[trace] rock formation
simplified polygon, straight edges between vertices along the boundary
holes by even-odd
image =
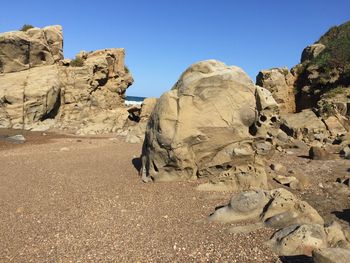
[[[20,31],[9,32],[0,34],[0,74],[3,73],[17,72],[29,69],[34,67],[54,64],[63,59],[63,38],[61,26],[49,26],[41,29],[37,28],[32,28],[24,32]]]
[[[294,85],[295,79],[293,75],[289,71],[287,68],[275,68],[273,69],[260,71],[256,79],[256,84],[270,91],[278,104],[281,113],[291,113],[295,112],[295,102]]]
[[[318,100],[323,96],[331,96],[342,93],[347,91],[350,84],[350,67],[349,69],[350,54],[349,50],[350,44],[349,40],[350,34],[350,22],[347,22],[339,26],[333,27],[314,44],[304,49],[301,59],[301,63],[292,69],[292,72],[296,75],[297,107],[299,110],[312,107],[317,107]]]
[[[62,49],[63,45],[62,30],[60,26],[53,26],[40,29],[36,27],[25,32],[12,32],[1,34],[0,39],[0,71],[5,74],[0,75],[0,127],[39,130],[56,127],[57,128],[74,130],[79,133],[90,134],[115,131],[122,128],[128,116],[124,103],[124,95],[126,90],[133,82],[132,75],[125,69],[124,60],[125,53],[124,49],[106,49],[87,53],[83,51],[77,55],[78,64],[75,60],[63,60]]]
[[[264,136],[253,136],[252,133],[259,134],[256,130],[252,131],[251,127],[255,125],[259,118],[257,110],[267,109],[277,104],[271,97],[262,96],[253,83],[243,70],[235,66],[229,67],[218,61],[210,60],[197,63],[188,68],[169,92],[164,93],[158,101],[148,123],[142,155],[142,167],[143,179],[147,181],[151,178],[164,181],[169,180],[191,179],[199,177],[207,177],[211,183],[218,185],[229,185],[232,189],[265,188],[267,184],[262,160],[259,156],[267,155],[274,149]],[[268,117],[264,115],[263,121],[268,123]]]

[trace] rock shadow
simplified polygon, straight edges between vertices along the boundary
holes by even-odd
[[[333,211],[332,214],[333,214],[340,219],[344,220],[348,222],[350,222],[350,209],[344,209],[341,211]]]
[[[307,159],[312,160],[309,155],[300,155],[296,157]]]
[[[281,262],[286,263],[313,263],[312,257],[310,257],[303,255],[298,255],[296,256],[280,256],[279,258]]]
[[[139,174],[142,166],[141,158],[133,158],[132,161],[132,163],[135,168],[138,172]]]

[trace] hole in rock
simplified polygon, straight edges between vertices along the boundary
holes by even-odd
[[[257,133],[257,126],[256,128],[255,124],[254,124],[250,126],[249,129],[249,133],[253,136],[255,136]]]
[[[268,118],[264,115],[262,115],[261,117],[260,115],[260,120],[261,122],[265,122],[267,119]]]
[[[158,168],[155,163],[156,162],[152,161],[153,167],[155,171],[155,172],[159,172]]]
[[[56,101],[51,111],[46,113],[40,120],[41,121],[43,121],[47,119],[54,119],[57,115],[59,111],[61,104],[61,93],[59,90],[59,93],[58,93]]]
[[[274,116],[273,118],[272,116],[270,120],[272,120],[270,121],[274,123],[277,122],[277,118]]]
[[[38,55],[39,60],[44,61],[46,61],[46,57],[44,53],[43,52],[39,52]]]

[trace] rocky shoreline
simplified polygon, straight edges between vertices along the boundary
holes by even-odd
[[[0,139],[0,148],[4,154],[3,160],[5,172],[13,168],[10,156],[24,162],[19,152],[21,148],[29,155],[31,146],[36,154],[41,147],[27,142],[40,142],[41,136],[54,156],[63,161],[67,155],[81,165],[82,159],[70,153],[97,154],[97,160],[111,168],[101,173],[118,186],[125,178],[113,179],[109,174],[114,167],[112,158],[103,159],[99,154],[111,154],[112,149],[123,164],[117,176],[123,176],[125,170],[134,175],[128,194],[137,186],[137,192],[149,206],[157,211],[147,218],[156,222],[155,226],[146,226],[147,231],[163,229],[162,220],[168,218],[166,205],[177,207],[173,220],[180,220],[182,208],[176,201],[186,202],[186,197],[191,199],[191,205],[183,208],[190,221],[187,230],[209,226],[218,231],[226,230],[222,240],[213,233],[207,233],[216,245],[211,249],[208,243],[194,252],[186,252],[190,242],[199,243],[195,236],[174,244],[172,253],[167,246],[159,249],[167,254],[155,257],[156,246],[146,253],[156,260],[178,260],[215,261],[236,259],[240,262],[330,262],[345,262],[350,256],[349,206],[350,202],[350,100],[347,61],[334,67],[334,61],[324,62],[334,50],[332,43],[343,38],[350,25],[349,21],[323,35],[318,42],[304,49],[300,64],[291,69],[281,68],[262,70],[254,83],[243,69],[214,60],[201,61],[192,65],[185,70],[173,87],[159,98],[146,98],[142,104],[127,107],[124,103],[125,91],[133,82],[131,74],[124,64],[125,49],[107,49],[90,52],[80,52],[74,60],[63,59],[63,43],[62,28],[58,26],[30,29],[25,32],[8,32],[0,35],[0,128],[28,130],[39,133],[24,132],[24,136],[11,130],[3,130]],[[77,183],[82,179],[84,166],[72,164]],[[243,254],[233,255],[239,248],[234,246],[228,251],[229,242],[239,242]],[[246,239],[241,243],[237,240],[244,235],[253,240],[258,236],[257,247]],[[246,242],[260,257],[247,256]],[[197,209],[196,218],[190,217],[191,209]],[[159,232],[155,238],[170,240]],[[125,228],[110,218],[115,227]],[[66,135],[56,135],[49,132],[55,130]],[[4,195],[13,196],[13,192],[7,189]],[[123,156],[123,150],[129,148],[127,158]],[[33,158],[33,164],[39,164],[41,159]],[[21,165],[15,171],[22,177]],[[88,143],[103,147],[101,151]],[[147,217],[144,210],[138,218]],[[59,172],[54,176],[69,176]],[[17,202],[12,196],[9,204]],[[167,196],[166,191],[171,191],[172,197]],[[11,176],[10,182],[19,180]],[[22,144],[13,148],[12,143]],[[44,164],[44,170],[52,164]],[[194,222],[205,224],[198,227]],[[115,149],[113,143],[122,148]],[[138,229],[139,223],[131,229]],[[142,206],[142,202],[132,201]],[[221,248],[223,258],[219,257]],[[189,194],[195,189],[196,194]],[[119,206],[118,200],[113,204]],[[33,176],[37,168],[31,172]]]

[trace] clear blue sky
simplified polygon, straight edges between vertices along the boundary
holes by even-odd
[[[65,1],[11,0],[0,2],[0,32],[16,30],[26,23],[41,27],[48,25],[59,24],[63,26],[64,34],[64,52],[66,57],[73,57],[81,50],[93,50],[114,47],[124,47],[127,53],[126,62],[134,76],[135,82],[128,90],[127,95],[146,96],[159,96],[165,91],[170,89],[184,70],[191,64],[200,60],[217,59],[229,65],[241,66],[254,80],[259,70],[274,67],[286,66],[291,67],[298,63],[302,51],[305,46],[314,42],[330,27],[350,20],[350,0],[319,0],[271,1],[251,0],[242,1],[226,0],[126,0],[122,1],[116,0],[91,1],[73,0]]]

